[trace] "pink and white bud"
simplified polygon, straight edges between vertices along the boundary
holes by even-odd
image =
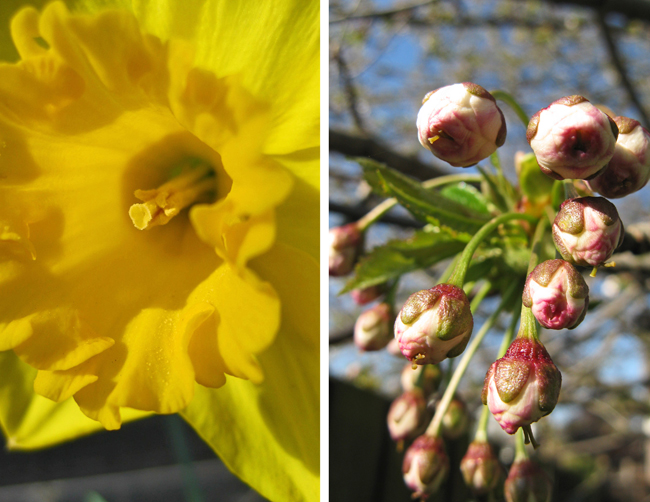
[[[355,289],[351,291],[351,295],[353,299],[357,305],[364,305],[369,303],[379,298],[386,292],[387,288],[387,284],[385,283],[375,285],[360,289]]]
[[[410,296],[397,317],[395,324],[395,335],[402,353],[408,360],[416,364],[436,364],[448,357],[455,357],[462,353],[468,343],[473,327],[473,321],[468,298],[462,289],[450,284],[439,284],[433,288],[416,292]]]
[[[423,435],[418,437],[408,449],[405,455],[402,468],[404,480],[408,488],[414,491],[413,498],[424,497],[437,491],[445,480],[449,471],[449,459],[446,453],[443,440],[439,437],[434,437]]]
[[[616,124],[610,117],[593,105],[584,97],[577,95],[562,98],[536,113],[530,120],[527,131],[527,139],[534,152],[541,170],[547,175],[558,180],[567,179],[590,179],[598,175],[608,164],[614,154],[618,130]]]
[[[460,467],[465,483],[476,496],[483,496],[494,490],[505,476],[505,472],[498,459],[498,458],[489,442],[476,440],[469,444],[467,452],[460,462]]]
[[[451,440],[455,440],[459,438],[468,431],[470,423],[470,418],[465,403],[458,398],[454,398],[450,403],[442,419],[442,433],[445,438]]]
[[[412,363],[408,363],[403,369],[401,375],[401,384],[404,391],[408,391],[417,388],[421,389],[425,396],[428,396],[437,390],[442,380],[442,372],[438,366],[430,364],[424,365],[417,365],[414,370]]]
[[[515,460],[510,469],[504,486],[505,497],[507,502],[550,502],[552,494],[552,484],[550,479],[541,467],[534,461],[528,459],[524,460]]]
[[[392,308],[388,303],[380,303],[360,314],[355,324],[354,331],[354,341],[356,346],[363,351],[374,351],[382,349],[391,341],[392,337],[391,327],[394,320]]]
[[[398,441],[409,440],[424,432],[431,414],[427,411],[427,403],[422,391],[418,389],[415,389],[410,391],[406,391],[392,402],[387,417],[387,422],[390,435],[393,441]]]
[[[469,167],[488,157],[504,144],[507,131],[504,117],[493,96],[482,87],[476,84],[466,82],[450,85],[430,92],[425,96],[417,117],[418,138],[421,144],[428,149],[437,157],[455,167]]]
[[[605,198],[599,197],[584,197],[566,200],[561,206],[552,226],[552,233],[557,250],[562,255],[563,259],[575,265],[596,267],[602,266],[622,243],[624,235],[624,228],[615,206]]]
[[[573,329],[581,323],[585,316],[589,300],[589,289],[582,275],[571,264],[564,260],[557,259],[546,261],[538,265],[527,277],[522,299],[525,306],[531,309],[533,314],[541,325],[549,329]]]
[[[625,117],[614,117],[615,122],[619,129],[619,133],[614,154],[607,168],[597,177],[587,182],[591,190],[607,198],[621,198],[637,191],[644,187],[650,178],[650,152],[648,151],[650,143],[650,133],[638,121]]]
[[[552,412],[558,400],[561,386],[561,374],[551,359],[541,342],[528,338],[516,338],[503,357],[492,364],[487,372],[481,397],[504,431],[512,435],[521,427],[527,426]]]
[[[352,270],[363,247],[363,234],[359,229],[357,223],[351,223],[343,226],[330,229],[329,234],[329,276],[343,276],[349,274]]]

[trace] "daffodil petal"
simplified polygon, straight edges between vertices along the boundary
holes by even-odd
[[[318,263],[307,254],[277,243],[270,252],[252,262],[252,266],[262,276],[270,280],[281,298],[283,323],[276,341],[257,358],[265,376],[264,382],[257,386],[253,382],[229,378],[223,387],[213,390],[198,386],[192,403],[181,414],[215,450],[231,470],[269,499],[275,501],[315,501],[319,499],[319,369],[318,364],[319,338]]]
[[[58,404],[33,392],[32,383],[37,371],[21,361],[13,352],[0,352],[0,374],[4,375],[0,381],[0,425],[7,439],[8,449],[27,450],[42,448],[104,429],[100,423],[86,417],[79,409],[75,402],[69,399]],[[147,413],[129,409],[124,409],[122,418],[125,422],[146,416]]]

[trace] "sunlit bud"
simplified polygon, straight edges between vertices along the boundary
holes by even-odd
[[[442,433],[444,437],[450,440],[454,440],[459,438],[468,431],[470,423],[469,415],[464,402],[458,398],[454,398],[450,403],[442,419]]]
[[[547,415],[553,410],[558,400],[561,386],[561,375],[545,348],[539,341],[525,337],[515,339],[503,357],[492,364],[487,372],[481,397],[504,431],[512,435],[521,427],[526,427]]]
[[[449,461],[442,438],[423,435],[418,437],[408,449],[405,455],[402,468],[404,480],[408,488],[414,491],[413,498],[422,497],[436,492],[447,477],[449,470]]]
[[[355,344],[360,350],[367,351],[379,350],[385,347],[393,338],[391,329],[394,319],[391,305],[384,303],[380,303],[360,314],[355,324],[354,331],[354,340]]]
[[[385,293],[387,289],[387,283],[383,283],[361,289],[355,289],[351,291],[351,295],[353,299],[357,305],[364,305],[373,301],[379,298]]]
[[[550,329],[573,329],[581,323],[585,316],[589,300],[589,289],[583,277],[571,264],[564,260],[557,259],[546,261],[538,265],[528,276],[523,293],[523,304],[530,309],[541,325]]]
[[[363,246],[363,235],[356,223],[351,223],[343,226],[330,229],[329,234],[329,276],[341,276],[349,274],[352,270],[361,251]]]
[[[436,364],[448,357],[455,357],[462,353],[466,346],[472,333],[473,321],[468,298],[462,289],[450,284],[439,284],[433,288],[416,292],[410,296],[397,317],[395,324],[395,337],[398,341],[401,352],[407,359],[415,364]]]
[[[577,95],[562,98],[536,113],[530,120],[527,131],[527,139],[534,152],[541,170],[550,177],[557,179],[590,179],[598,175],[607,165],[614,154],[618,128],[612,119],[593,105],[584,97]]]
[[[505,482],[505,497],[507,502],[550,502],[552,493],[552,485],[550,480],[542,468],[534,461],[527,459],[523,460],[515,461],[510,468],[508,476]]]
[[[421,388],[425,396],[428,396],[437,390],[442,380],[442,372],[438,365],[429,364],[416,366],[415,370],[410,362],[403,369],[401,375],[401,383],[402,387],[405,391],[417,388]]]
[[[476,84],[465,82],[444,87],[430,92],[425,96],[417,117],[417,123],[419,142],[437,157],[455,167],[469,167],[488,157],[504,144],[506,136],[506,125],[504,117],[493,96],[482,87]]]
[[[588,182],[590,189],[608,198],[620,198],[640,190],[650,180],[650,153],[648,149],[650,142],[650,134],[638,121],[625,117],[615,117],[614,120],[619,129],[619,133],[614,154],[607,168],[597,177]]]
[[[486,495],[495,488],[504,477],[505,473],[493,449],[489,443],[484,441],[474,440],[469,446],[467,452],[461,461],[460,467],[465,483],[475,495],[479,496]]]
[[[392,402],[387,417],[387,422],[390,435],[394,441],[409,440],[423,433],[431,414],[427,411],[426,400],[421,390],[415,389],[410,391],[406,391]]]
[[[599,197],[583,197],[567,200],[562,204],[552,226],[552,232],[556,247],[564,259],[575,265],[596,267],[601,266],[611,257],[617,247],[622,243],[624,235],[624,229],[615,206],[605,198]]]

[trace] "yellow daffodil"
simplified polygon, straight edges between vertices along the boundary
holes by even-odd
[[[11,448],[35,448],[72,438],[98,428],[118,429],[123,421],[150,413],[181,413],[237,474],[271,500],[316,500],[318,496],[318,309],[319,3],[312,0],[252,1],[86,0],[67,6],[61,2],[21,9],[11,20],[11,35],[20,59],[15,63],[0,63],[0,352],[0,421]]]

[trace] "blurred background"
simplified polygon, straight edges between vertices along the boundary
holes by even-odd
[[[419,145],[414,121],[424,95],[429,91],[455,82],[474,81],[489,90],[500,89],[513,95],[529,116],[562,96],[578,94],[647,125],[650,108],[650,2],[643,0],[514,1],[448,0],[419,2],[411,0],[331,0],[329,6],[330,48],[330,104],[329,227],[354,221],[381,202],[361,179],[361,168],[348,157],[369,157],[421,180],[459,171],[439,161]],[[536,425],[535,432],[542,445],[535,455],[554,479],[555,501],[650,501],[650,398],[649,387],[650,310],[649,306],[650,274],[650,186],[614,202],[629,233],[623,251],[614,257],[618,267],[600,271],[595,279],[590,279],[590,314],[576,330],[543,331],[540,336],[564,376],[560,402],[553,413]],[[399,375],[406,361],[384,351],[360,353],[351,341],[355,319],[366,307],[358,307],[348,295],[337,295],[349,278],[331,278],[329,287],[330,321],[330,499],[334,501],[410,501],[410,495],[401,481],[401,457],[386,431],[386,413],[391,401],[400,394]],[[459,388],[471,414],[478,416],[483,378],[495,356],[508,320],[506,316],[488,335]],[[406,238],[420,225],[398,206],[367,232],[366,250],[395,238]],[[517,151],[530,152],[523,125],[507,105],[500,103],[507,120],[508,137],[499,153],[506,175],[515,181],[514,156]],[[442,266],[402,277],[397,297],[397,309],[412,292],[436,285]],[[500,459],[508,466],[514,455],[513,440],[490,418],[489,436],[500,447]],[[440,500],[471,500],[458,476]],[[474,319],[478,327],[496,306],[496,300],[486,299]],[[464,456],[467,436],[450,445],[451,455]]]

